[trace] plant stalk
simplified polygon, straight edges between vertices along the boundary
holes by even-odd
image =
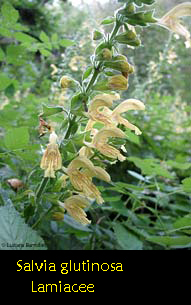
[[[44,176],[43,180],[42,180],[40,185],[38,189],[37,188],[36,196],[36,200],[37,202],[40,198],[42,194],[46,187],[49,180],[49,178],[45,177]]]

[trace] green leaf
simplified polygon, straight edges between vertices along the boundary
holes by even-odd
[[[191,178],[184,178],[186,179],[182,180],[182,187],[183,191],[187,192],[191,192]]]
[[[6,146],[9,150],[23,149],[24,148],[28,145],[29,140],[29,136],[28,129],[27,127],[17,127],[19,128],[14,128],[9,130],[6,134],[4,141]]]
[[[0,73],[0,90],[4,90],[5,89],[11,84],[12,80],[4,73]]]
[[[182,217],[176,220],[173,225],[175,227],[173,228],[180,229],[184,229],[186,227],[191,227],[191,214],[189,214],[184,217]]]
[[[7,205],[0,207],[0,250],[46,250],[46,247],[42,238],[33,230],[28,226],[20,216],[18,212],[17,212],[12,204],[7,204]]]
[[[64,47],[72,46],[76,43],[72,41],[67,39],[63,39],[59,41],[59,44]]]
[[[140,140],[139,136],[138,136],[133,132],[131,132],[128,128],[125,132],[125,133],[127,136],[128,140],[140,146]]]
[[[113,226],[116,237],[119,244],[124,250],[141,250],[143,246],[142,242],[135,234],[131,232],[127,229],[121,224],[117,223],[116,222]]]
[[[143,174],[150,176],[155,176],[157,175],[165,177],[171,179],[174,177],[164,168],[162,166],[159,162],[161,162],[157,159],[152,158],[150,159],[141,159],[137,157],[128,157],[127,159],[130,161],[134,162],[137,167],[141,168]]]
[[[21,42],[26,43],[38,42],[37,41],[37,40],[29,35],[21,32],[17,32],[13,34],[14,38]]]
[[[169,247],[172,248],[182,248],[191,247],[191,237],[185,236],[178,236],[174,237],[168,236],[155,236],[147,238],[148,241],[159,244],[163,246]]]
[[[55,49],[59,48],[59,42],[58,35],[59,34],[55,33],[53,34],[52,34],[51,38],[51,42],[54,48],[57,48]]]
[[[21,65],[25,63],[26,54],[26,50],[23,46],[19,45],[9,45],[6,50],[6,59],[8,63],[16,65]]]
[[[47,50],[43,48],[40,48],[39,50],[42,55],[46,57],[52,55],[52,53]]]
[[[43,31],[41,31],[40,35],[40,39],[45,43],[49,43],[50,42],[49,38],[45,32]]]
[[[71,102],[71,109],[72,113],[80,115],[80,114],[83,109],[83,102],[86,98],[83,93],[78,93],[72,97]]]
[[[45,117],[46,117],[62,112],[64,110],[63,107],[59,106],[53,106],[55,107],[47,106],[44,104],[43,105],[43,112],[40,114]]]
[[[11,31],[4,27],[0,26],[0,34],[3,36],[7,37],[11,37],[12,35]]]
[[[56,33],[52,34],[51,39],[52,42],[55,43],[58,41],[58,35],[59,34]]]
[[[92,65],[91,67],[88,67],[86,71],[84,73],[82,79],[84,80],[89,77],[93,70],[93,69]]]
[[[108,17],[101,22],[101,25],[106,25],[114,23],[116,19],[114,18],[116,17],[111,17],[113,16],[109,17]]]
[[[13,97],[13,96],[15,92],[15,88],[13,84],[14,83],[11,84],[5,89],[4,94],[9,98]]]
[[[182,163],[171,160],[167,160],[169,161],[166,161],[167,165],[168,165],[175,168],[182,170],[186,170],[190,168],[191,167],[191,163]]]
[[[2,5],[1,10],[2,16],[4,17],[6,21],[13,23],[17,23],[15,22],[18,20],[19,16],[19,14],[17,10],[7,1]]]

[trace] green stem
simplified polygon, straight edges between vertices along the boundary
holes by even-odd
[[[46,187],[49,180],[49,178],[45,177],[46,178],[42,178],[44,179],[42,180],[40,185],[38,189],[37,188],[36,196],[36,200],[37,202],[40,198],[42,194]]]
[[[116,21],[115,26],[113,29],[113,30],[110,37],[109,42],[111,42],[114,37],[117,33],[121,25],[120,22]]]
[[[75,121],[76,117],[75,114],[72,119],[69,121],[69,125],[66,133],[64,139],[68,139],[70,135],[72,126]]]
[[[90,80],[85,91],[86,91],[87,94],[88,92],[91,88],[92,85],[93,87],[93,83],[94,84],[96,80],[98,75],[99,75],[100,71],[100,68],[101,64],[100,62],[97,68],[94,68],[94,72],[91,79]]]
[[[36,228],[37,225],[41,222],[42,218],[43,218],[54,208],[53,204],[46,212],[39,217],[39,218],[32,226],[33,229]]]

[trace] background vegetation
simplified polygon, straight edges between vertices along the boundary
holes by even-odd
[[[89,6],[74,7],[69,1],[44,1],[13,0],[1,2],[0,51],[0,210],[0,241],[19,242],[26,240],[27,234],[32,236],[29,242],[40,243],[33,248],[38,249],[44,248],[65,250],[70,249],[98,250],[107,249],[148,250],[163,249],[191,249],[191,180],[190,176],[191,160],[190,136],[191,132],[190,49],[185,47],[183,39],[172,34],[168,31],[155,25],[139,30],[143,45],[136,49],[124,47],[120,50],[135,67],[135,72],[130,80],[129,89],[123,93],[122,98],[138,98],[146,104],[145,112],[127,112],[128,120],[140,128],[143,132],[139,137],[126,130],[128,140],[125,142],[127,161],[108,164],[107,169],[112,178],[112,184],[96,182],[106,202],[100,207],[93,202],[87,213],[93,221],[90,226],[82,226],[66,214],[63,221],[54,220],[53,213],[58,190],[62,192],[54,181],[49,184],[40,204],[35,205],[35,192],[44,175],[39,166],[42,155],[42,149],[47,143],[47,137],[39,138],[38,128],[39,124],[38,115],[49,106],[63,106],[67,108],[72,92],[59,89],[59,81],[62,75],[66,74],[79,80],[90,63],[90,57],[94,51],[95,43],[92,39],[92,33],[94,29],[100,30],[100,21],[114,12],[120,6],[114,1],[110,1],[104,5],[96,2]],[[169,9],[181,1],[158,1],[152,6],[156,9],[155,16],[160,17]],[[56,125],[64,127],[68,117],[63,113],[50,116]],[[62,152],[63,159],[73,150],[72,141],[81,143],[80,135],[68,142]],[[9,181],[14,178],[20,179],[24,185],[16,191]],[[188,28],[191,29],[190,18],[184,18]],[[11,231],[13,224],[16,229]]]

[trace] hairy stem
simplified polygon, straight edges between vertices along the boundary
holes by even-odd
[[[47,177],[43,178],[43,179],[40,184],[38,190],[37,188],[36,196],[36,200],[37,202],[40,198],[46,187],[49,180],[49,178],[45,178]]]
[[[88,84],[86,90],[86,92],[87,94],[95,82],[100,72],[101,63],[100,62],[97,68],[94,68],[94,72],[91,79],[90,80]]]

